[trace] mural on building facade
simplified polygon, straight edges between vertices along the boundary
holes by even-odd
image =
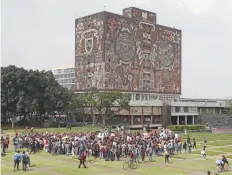
[[[75,41],[75,54],[76,76],[76,90],[83,90],[94,87],[101,89],[105,88],[104,87],[104,74],[105,66],[102,55],[103,51],[102,47],[103,31],[103,17],[101,12],[97,14],[86,17],[78,19],[77,18],[75,32],[76,36]]]
[[[181,31],[173,28],[169,28],[144,21],[110,13],[104,11],[104,15],[95,15],[88,18],[79,19],[78,23],[76,25],[76,48],[77,90],[83,90],[95,87],[99,89],[107,89],[129,91],[142,91],[162,93],[172,93],[181,94]],[[134,11],[130,9],[124,10],[124,15],[133,16]],[[145,18],[148,14],[142,14],[145,13],[140,10],[141,14]]]
[[[156,13],[149,12],[144,10],[133,7],[131,7],[123,9],[123,16],[130,17],[128,18],[133,18],[141,20],[155,24],[156,22]]]

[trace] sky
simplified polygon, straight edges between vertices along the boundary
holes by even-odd
[[[232,98],[232,9],[232,0],[1,0],[1,65],[4,66],[11,64],[28,69],[48,70],[74,66],[74,62],[75,18],[88,15],[105,10],[122,15],[122,9],[128,7],[133,6],[157,13],[157,23],[159,24],[177,28],[182,30],[182,97],[189,98]]]

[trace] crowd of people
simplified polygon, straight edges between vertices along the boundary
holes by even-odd
[[[83,159],[83,157],[87,157],[87,158],[91,155],[97,158],[105,159],[107,161],[112,161],[116,160],[119,161],[122,157],[127,157],[134,154],[134,161],[139,162],[144,162],[147,155],[148,161],[152,161],[154,155],[161,156],[165,156],[165,162],[168,163],[169,161],[169,157],[177,153],[181,153],[182,151],[186,152],[191,153],[192,144],[189,135],[186,141],[182,141],[182,139],[179,135],[172,132],[167,128],[163,128],[161,132],[157,132],[144,134],[139,132],[133,133],[129,131],[125,130],[120,130],[115,133],[110,133],[106,130],[100,132],[107,133],[103,137],[99,138],[97,134],[92,132],[87,132],[75,133],[71,132],[57,133],[54,132],[34,133],[33,129],[30,131],[26,130],[24,134],[19,135],[16,131],[15,137],[13,139],[14,149],[16,153],[18,148],[25,148],[29,150],[29,153],[35,153],[40,150],[43,150],[51,154],[61,154],[72,155],[73,159],[76,155],[79,159]],[[193,147],[197,148],[196,147],[196,141],[197,140],[193,139]],[[9,145],[9,138],[8,143]]]
[[[141,163],[144,162],[147,156],[147,161],[152,162],[154,156],[164,156],[164,162],[169,163],[170,156],[184,152],[185,153],[191,153],[191,150],[197,147],[195,138],[191,139],[189,135],[187,137],[184,141],[179,135],[174,133],[167,128],[163,128],[158,131],[145,133],[137,132],[132,133],[128,130],[122,129],[118,130],[114,133],[106,130],[101,130],[101,133],[104,133],[104,137],[100,137],[96,132],[85,132],[75,133],[70,131],[61,133],[51,132],[47,132],[37,133],[32,130],[26,129],[24,134],[19,134],[16,131],[13,140],[14,150],[16,153],[14,159],[14,169],[19,166],[21,159],[25,171],[28,164],[30,166],[30,154],[43,150],[50,154],[65,155],[71,155],[72,159],[76,157],[80,160],[79,169],[82,164],[86,168],[85,162],[88,161],[89,156],[102,159],[106,161],[118,161],[128,156],[133,161]],[[10,140],[8,136],[4,140],[3,136],[1,141],[4,153],[8,147]],[[205,145],[201,152],[204,159],[206,159],[206,147],[207,139],[204,138]],[[19,153],[18,148],[25,148],[26,152]]]

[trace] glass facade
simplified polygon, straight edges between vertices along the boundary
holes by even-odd
[[[71,89],[74,87],[75,81],[75,68],[66,68],[64,69],[57,69],[53,71],[54,76],[57,82],[62,86],[66,88]]]

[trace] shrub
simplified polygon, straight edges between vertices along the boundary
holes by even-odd
[[[184,131],[186,129],[190,131],[195,131],[204,130],[205,128],[205,126],[203,125],[172,125],[167,127],[169,128],[169,129],[173,131]]]

